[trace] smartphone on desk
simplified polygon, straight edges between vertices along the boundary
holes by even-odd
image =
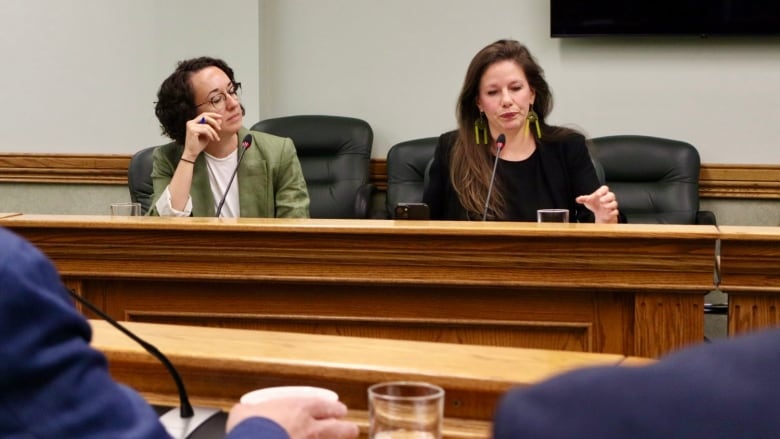
[[[425,203],[399,203],[395,206],[394,213],[394,219],[423,220],[428,220],[430,217],[429,206]]]

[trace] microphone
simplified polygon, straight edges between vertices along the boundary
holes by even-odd
[[[496,154],[493,168],[487,194],[483,215],[483,221],[486,221],[489,204],[492,191],[494,184],[498,160],[502,149],[505,145],[506,139],[504,134],[500,134],[496,140]]]
[[[238,171],[240,164],[247,149],[251,146],[253,139],[252,134],[247,134],[244,138],[241,143],[242,149],[239,154],[238,162],[234,171],[223,194],[222,198],[218,204],[215,217],[219,217],[222,209],[227,197],[229,190]]]
[[[171,361],[153,345],[142,339],[104,312],[70,288],[65,287],[69,295],[84,306],[143,347],[150,354],[162,363],[172,377],[179,393],[180,406],[178,416],[176,416],[174,408],[159,418],[160,421],[171,436],[175,438],[193,438],[203,435],[203,437],[223,437],[215,436],[212,430],[224,432],[225,416],[218,417],[214,416],[222,412],[218,409],[201,407],[192,408],[183,380]],[[217,426],[208,426],[207,421],[212,421]],[[209,430],[203,428],[197,429],[202,426]]]

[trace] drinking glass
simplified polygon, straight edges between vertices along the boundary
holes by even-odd
[[[440,386],[422,382],[398,381],[375,384],[368,388],[369,410],[369,439],[441,439],[443,418],[444,391]]]
[[[538,209],[537,212],[537,221],[540,223],[546,222],[569,223],[569,209]]]
[[[141,204],[137,202],[124,202],[122,203],[112,203],[110,206],[110,211],[112,216],[141,216]]]

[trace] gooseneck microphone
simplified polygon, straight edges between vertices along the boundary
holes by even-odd
[[[159,418],[160,421],[171,436],[177,439],[194,438],[202,434],[206,437],[223,437],[215,436],[211,430],[224,430],[225,421],[224,416],[220,417],[214,416],[221,413],[219,409],[200,407],[194,409],[190,402],[183,380],[171,361],[153,345],[140,338],[106,313],[71,289],[66,287],[67,291],[74,299],[140,345],[155,358],[162,363],[172,377],[178,390],[180,403],[178,417],[174,408]],[[207,421],[216,421],[217,427],[209,426],[208,430],[198,427],[206,427]]]
[[[222,197],[216,208],[216,218],[220,217],[220,214],[229,192],[229,190],[238,171],[241,162],[245,154],[247,149],[251,146],[253,139],[252,134],[247,134],[244,138],[241,143],[242,149],[239,154],[238,162],[234,171],[226,187]]]
[[[80,303],[99,316],[120,331],[139,344],[148,352],[162,363],[174,379],[179,394],[180,404],[180,411],[181,417],[186,418],[193,416],[193,409],[190,402],[184,385],[180,375],[168,358],[153,345],[140,338],[107,314],[69,288],[66,288],[69,294]]]
[[[500,134],[497,138],[495,143],[496,145],[496,153],[493,168],[486,198],[484,210],[483,215],[483,221],[486,221],[488,209],[489,205],[495,178],[497,167],[497,165],[502,148],[505,146],[506,139],[504,134]]]

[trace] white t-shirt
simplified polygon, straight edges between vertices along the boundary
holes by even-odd
[[[214,210],[214,214],[216,214],[217,205],[222,198],[224,193],[224,189],[228,184],[236,168],[238,161],[238,152],[236,150],[224,158],[217,158],[203,151],[206,161],[210,186],[215,203]],[[169,189],[167,186],[165,190],[161,195],[155,205],[160,216],[190,216],[192,209],[192,204],[191,197],[188,197],[184,210],[180,211],[172,208]],[[239,190],[237,181],[233,181],[220,214],[220,217],[239,217],[240,213]]]

